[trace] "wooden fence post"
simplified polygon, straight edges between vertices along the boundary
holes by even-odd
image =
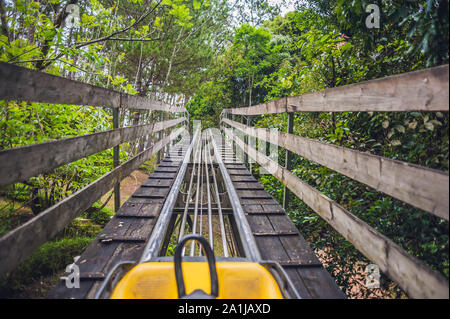
[[[120,203],[120,182],[118,182],[114,187],[114,210],[116,213],[119,209],[121,204]],[[119,166],[120,164],[120,145],[118,145],[113,148],[113,167],[115,168]],[[115,129],[119,128],[119,108],[113,108],[113,129]]]
[[[249,170],[252,175],[253,175],[252,159],[247,156],[247,158],[245,159],[249,160]],[[249,115],[246,122],[247,126],[251,126],[252,124],[252,116]],[[251,138],[248,134],[247,136],[247,144],[251,144],[252,136]]]
[[[235,159],[237,159],[237,155],[236,153],[237,149],[236,148],[236,144],[234,140],[231,141],[232,145],[232,149],[234,156]],[[233,114],[231,115],[232,121],[235,121],[235,115]]]
[[[248,164],[249,164],[248,161],[249,158],[247,153],[245,151],[244,153],[244,164],[247,168],[249,167]],[[241,121],[242,124],[244,124],[244,122],[248,124],[248,117],[244,116],[242,116]],[[244,133],[243,139],[244,137],[244,143],[247,144],[248,144],[248,135]]]
[[[160,149],[157,153],[157,164],[160,164],[161,158],[161,151]],[[157,139],[160,140],[161,138],[162,131],[161,133],[161,131],[157,133]],[[162,111],[159,112],[159,117],[158,121],[160,122],[162,119]]]

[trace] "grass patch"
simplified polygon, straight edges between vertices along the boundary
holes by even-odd
[[[111,218],[116,213],[110,209],[106,207],[101,208],[100,210],[101,205],[98,203],[94,203],[94,204],[91,209],[90,209],[81,215],[81,217],[82,217],[92,220],[94,223],[103,227],[109,222]]]
[[[66,238],[56,241],[48,242],[43,245],[23,262],[19,267],[12,272],[7,274],[0,279],[0,298],[15,298],[19,297],[27,291],[30,286],[35,286],[36,281],[53,281],[53,285],[59,280],[59,276],[54,276],[64,270],[67,265],[73,263],[73,257],[81,254],[92,241],[95,237],[81,237],[79,238]],[[40,291],[41,297],[45,295],[46,291]]]
[[[4,197],[0,197],[0,237],[19,226],[30,219],[34,217],[32,211],[26,206],[22,206],[22,203],[15,202],[9,199]]]
[[[155,154],[150,160],[142,164],[139,168],[139,170],[141,170],[145,173],[149,175],[149,174],[153,173],[153,172],[157,166],[156,160],[157,156]]]
[[[67,265],[73,263],[73,257],[80,255],[109,221],[114,214],[114,212],[105,207],[101,209],[100,203],[95,203],[91,208],[72,221],[66,228],[57,235],[55,240],[45,243],[23,262],[20,266],[10,273],[0,278],[0,298],[43,298],[47,292],[57,283],[59,279],[64,273]],[[23,212],[5,211],[0,216],[0,232],[6,233],[19,225],[29,216]]]

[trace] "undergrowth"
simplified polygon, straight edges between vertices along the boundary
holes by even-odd
[[[96,203],[86,212],[79,217],[73,220],[71,224],[58,234],[55,239],[44,244],[31,255],[27,258],[13,271],[0,278],[0,298],[43,298],[49,289],[53,287],[64,273],[66,266],[73,263],[73,258],[80,255],[95,238],[114,214],[112,211],[105,207],[101,209],[100,204]]]

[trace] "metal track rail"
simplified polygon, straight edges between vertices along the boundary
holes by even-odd
[[[238,257],[244,257],[251,261],[257,262],[261,260],[259,251],[237,194],[230,177],[224,165],[216,139],[222,138],[222,135],[214,136],[211,130],[202,133],[197,129],[185,155],[177,176],[164,204],[154,229],[141,257],[140,262],[148,261],[169,254],[173,245],[181,241],[187,233],[198,234],[208,239],[210,245],[217,255],[227,258]],[[191,257],[202,256],[202,248],[193,241],[185,247],[182,253]]]
[[[194,134],[194,136],[187,150],[177,176],[167,197],[157,222],[150,237],[139,262],[141,263],[149,260],[155,257],[157,257],[160,250],[167,231],[172,212],[185,174],[187,169],[192,150],[197,140],[201,133],[199,128],[197,128]]]
[[[191,177],[190,178],[188,193],[187,194],[185,206],[183,214],[182,221],[180,225],[180,228],[178,240],[179,242],[184,236],[184,231],[187,218],[188,214],[187,213],[189,205],[191,198],[192,189],[194,177],[195,165],[197,161],[198,156],[201,155],[201,148],[200,143],[196,143],[196,148],[194,156],[194,160]],[[195,143],[195,141],[192,142]]]
[[[200,184],[200,180],[203,169],[199,159],[197,167],[197,178],[195,200],[194,213],[193,228],[192,232],[193,234],[197,234],[197,226],[198,214],[199,202]],[[190,256],[194,256],[196,242],[192,240],[191,247]],[[199,228],[200,232],[200,236],[201,234],[201,224]],[[203,209],[200,209],[200,214],[202,214]],[[202,158],[201,157],[201,154],[199,154],[198,159]],[[194,176],[194,168],[193,171],[192,176]],[[201,145],[200,147],[200,153],[201,151]]]
[[[211,138],[211,143],[213,147],[216,160],[220,169],[233,210],[241,241],[246,257],[252,261],[257,262],[261,260],[261,256],[255,240],[250,227],[244,213],[242,206],[241,206],[239,197],[234,187],[230,177],[220,155],[219,149],[216,142],[216,138],[213,134],[211,129],[209,129],[209,133]]]
[[[219,218],[220,227],[222,243],[225,258],[229,256],[227,246],[226,235],[223,216],[222,211],[222,207],[219,193],[218,184],[215,171],[213,164],[212,157],[210,152],[206,152],[209,156],[209,161],[211,165],[211,169],[213,178],[214,189],[216,197],[217,206]],[[214,153],[214,157],[216,157],[217,153]]]
[[[206,239],[219,260],[226,261],[250,261],[258,263],[267,269],[276,279],[284,296],[288,298],[300,298],[292,282],[285,271],[275,262],[268,260],[262,260],[254,235],[261,236],[261,232],[254,232],[251,228],[240,202],[240,198],[222,159],[230,154],[229,145],[219,143],[224,142],[221,135],[215,136],[211,130],[206,130],[202,136],[198,128],[184,155],[177,153],[171,153],[169,157],[179,169],[177,175],[172,177],[174,181],[160,212],[159,217],[143,250],[139,263],[151,261],[167,261],[172,259],[173,248],[185,239],[188,233],[199,234]],[[189,246],[182,249],[182,255],[190,255],[186,259],[192,261],[202,261],[202,245],[196,245],[193,240]],[[95,297],[100,297],[105,289],[113,279],[114,270],[109,273]],[[274,236],[275,233],[268,233],[264,236]]]

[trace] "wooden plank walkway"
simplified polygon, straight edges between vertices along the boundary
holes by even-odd
[[[61,280],[54,289],[48,293],[47,298],[73,298],[80,299],[93,297],[108,273],[117,263],[125,261],[138,261],[155,224],[165,200],[179,169],[184,153],[177,156],[166,157],[149,177],[122,206],[116,214],[76,262],[80,269],[80,288],[66,288],[65,280]],[[279,204],[265,191],[263,187],[249,172],[243,163],[234,161],[234,154],[227,148],[224,154],[224,162],[239,197],[247,219],[263,259],[272,260],[279,262],[293,282],[301,297],[306,299],[317,298],[346,298],[317,258],[312,250]]]
[[[116,264],[122,261],[138,261],[155,224],[167,195],[174,180],[183,158],[183,152],[178,156],[168,156],[163,159],[158,167],[149,177],[123,205],[94,241],[90,244],[75,264],[80,268],[80,288],[66,288],[65,280],[61,280],[47,295],[47,298],[73,298],[77,299],[92,298],[108,273]]]

